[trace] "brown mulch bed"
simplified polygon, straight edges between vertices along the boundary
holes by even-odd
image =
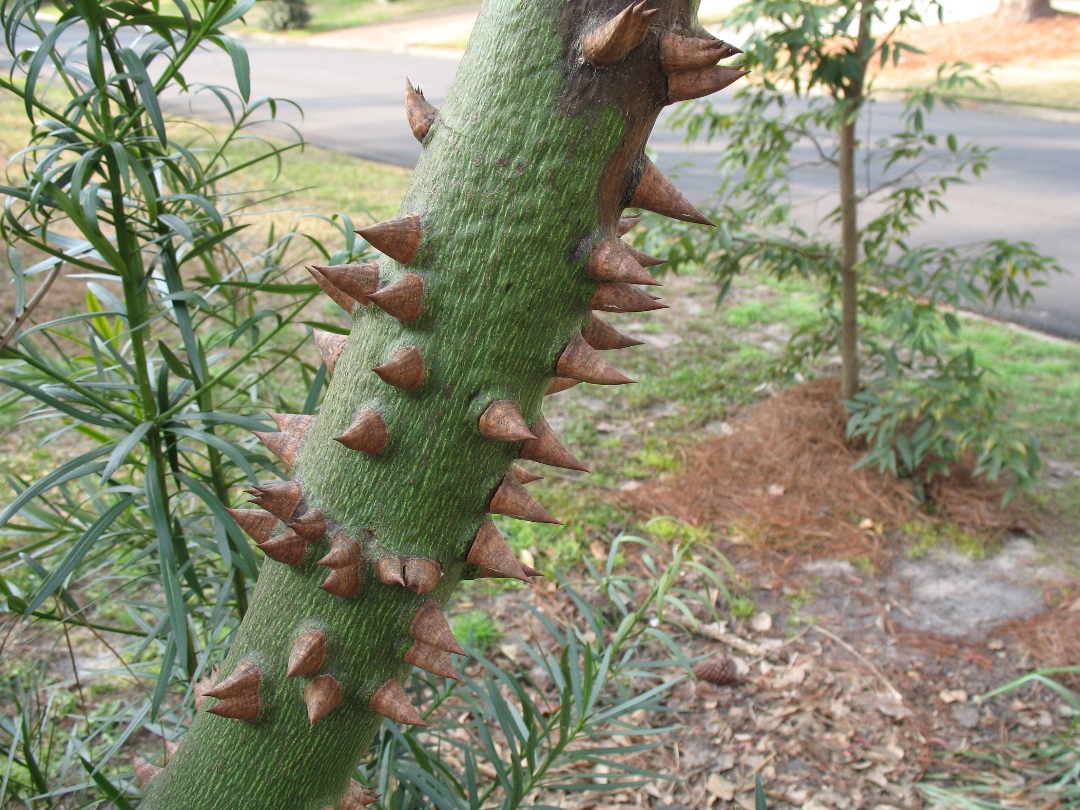
[[[1026,528],[1029,519],[1015,502],[1003,508],[1004,483],[992,484],[973,476],[970,462],[955,466],[947,477],[937,479],[929,489],[935,515],[927,515],[912,493],[910,483],[870,467],[854,468],[863,453],[849,444],[845,437],[846,411],[840,400],[838,381],[829,377],[800,385],[747,409],[733,420],[727,435],[703,443],[691,451],[682,474],[649,483],[625,495],[635,507],[646,513],[674,516],[695,525],[710,525],[727,532],[732,541],[765,545],[779,553],[840,557],[864,556],[877,561],[889,556],[887,535],[911,519],[949,521],[982,533]]]

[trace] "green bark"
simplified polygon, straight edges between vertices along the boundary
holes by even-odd
[[[598,285],[588,277],[589,251],[601,237],[610,237],[642,174],[644,142],[667,98],[667,80],[658,60],[660,38],[665,31],[695,32],[696,2],[665,0],[642,44],[616,63],[596,68],[581,58],[581,36],[624,9],[619,0],[538,0],[528,3],[487,0],[449,97],[424,141],[425,149],[400,212],[420,212],[424,229],[418,252],[406,267],[385,257],[379,266],[383,284],[413,272],[424,278],[424,309],[417,321],[402,323],[375,306],[356,306],[353,330],[338,362],[323,409],[305,437],[292,471],[310,508],[316,508],[363,546],[362,585],[356,597],[342,598],[319,589],[329,570],[316,562],[329,548],[326,538],[311,542],[302,563],[294,567],[267,560],[223,671],[227,677],[242,662],[253,662],[261,674],[258,717],[251,722],[199,712],[181,747],[146,789],[145,810],[315,810],[338,803],[383,717],[369,710],[367,701],[387,680],[405,678],[410,621],[429,598],[445,604],[459,581],[479,573],[466,559],[470,543],[488,514],[488,503],[523,444],[483,438],[477,419],[493,400],[513,399],[530,426],[540,418],[541,401],[565,345],[590,322],[590,300]],[[286,677],[286,663],[299,633],[321,629],[329,640],[320,674],[330,674],[342,684],[342,702],[324,718],[309,724],[303,693],[311,677]],[[372,564],[385,552],[436,560],[444,572],[436,589],[425,595],[377,580]],[[378,456],[354,451],[335,441],[364,406],[377,410],[386,421],[390,441]],[[425,381],[413,391],[394,388],[371,371],[404,345],[418,347],[425,361]]]

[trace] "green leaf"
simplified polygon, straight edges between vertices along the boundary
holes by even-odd
[[[163,116],[155,87],[140,57],[131,48],[120,48],[119,54],[127,69],[132,76],[144,107],[163,147],[167,145],[167,138]],[[152,196],[156,199],[156,194]]]
[[[174,639],[182,668],[188,669],[187,650],[187,619],[186,606],[179,580],[173,535],[171,529],[171,516],[166,505],[166,496],[161,487],[159,466],[156,457],[152,455],[148,460],[144,484],[148,510],[156,533],[159,567],[172,635]]]
[[[130,453],[142,440],[146,434],[153,426],[153,422],[143,422],[121,440],[111,454],[106,467],[102,474],[101,486],[105,486],[119,467],[127,458]]]
[[[23,490],[0,514],[0,526],[4,525],[28,503],[44,491],[84,476],[94,475],[104,469],[106,462],[90,463],[112,449],[111,444],[88,452],[64,464]]]
[[[120,515],[136,502],[137,496],[129,495],[117,502],[86,530],[76,542],[60,564],[50,572],[47,578],[23,612],[26,617],[39,609],[44,603],[67,579],[90,549]]]

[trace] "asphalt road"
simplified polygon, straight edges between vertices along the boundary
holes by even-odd
[[[974,111],[939,111],[931,119],[931,127],[996,149],[990,171],[974,184],[955,188],[948,194],[949,214],[934,218],[919,228],[917,238],[941,244],[959,245],[1002,237],[1032,241],[1044,252],[1057,257],[1070,274],[1054,277],[1048,287],[1035,290],[1036,303],[1023,313],[1009,313],[1010,319],[1059,335],[1080,339],[1080,124],[1060,123]],[[412,167],[421,152],[406,123],[402,101],[405,76],[421,86],[429,99],[438,106],[446,96],[458,63],[453,59],[248,41],[254,94],[288,98],[300,103],[304,116],[286,110],[285,117],[300,126],[305,137],[314,144],[351,155]],[[661,123],[651,141],[661,168],[678,177],[681,189],[696,202],[707,199],[715,186],[711,174],[723,145],[685,145]],[[831,209],[832,178],[822,171],[799,172],[793,190],[807,216]],[[184,73],[189,82],[230,83],[231,65],[223,53],[214,49],[198,56]],[[897,105],[877,104],[873,116],[876,132],[885,133],[900,111]],[[179,99],[169,106],[213,117],[216,105]]]

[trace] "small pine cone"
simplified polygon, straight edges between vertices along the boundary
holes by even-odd
[[[740,680],[735,662],[731,658],[717,656],[698,663],[694,668],[694,674],[700,679],[720,685],[728,685],[735,684]]]

